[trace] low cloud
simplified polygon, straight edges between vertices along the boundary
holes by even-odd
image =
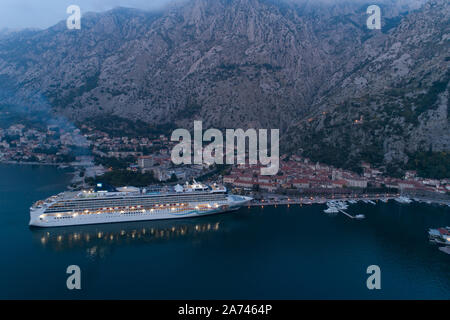
[[[188,0],[43,0],[39,1],[33,0],[0,0],[0,30],[5,29],[38,28],[47,28],[66,18],[67,17],[66,10],[69,5],[79,5],[83,13],[90,12],[102,12],[119,6],[149,10],[157,10],[169,4],[182,1],[190,1]],[[295,3],[308,3],[311,5],[320,3],[324,4],[341,3],[356,3],[360,4],[364,3],[375,2],[372,4],[394,4],[407,8],[416,8],[428,0],[378,0],[374,1],[364,0],[277,0]]]
[[[67,17],[66,10],[69,5],[79,5],[83,13],[90,12],[102,12],[119,6],[149,10],[156,10],[161,8],[166,5],[176,1],[177,0],[44,0],[40,1],[30,0],[2,0],[0,3],[0,29],[42,28],[47,28],[66,18]]]

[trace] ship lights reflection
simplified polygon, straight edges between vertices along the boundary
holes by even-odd
[[[55,229],[50,231],[45,231],[38,229],[33,231],[33,235],[36,241],[40,246],[56,251],[62,251],[74,249],[84,249],[89,257],[102,257],[116,246],[138,243],[149,244],[153,242],[170,240],[185,237],[189,237],[193,238],[208,233],[219,231],[221,226],[221,222],[210,222],[208,223],[189,223],[191,224],[180,223],[174,224],[166,223],[158,227],[127,226],[123,227],[118,225],[94,226],[87,226],[73,230],[74,228]]]

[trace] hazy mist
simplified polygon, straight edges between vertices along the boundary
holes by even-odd
[[[9,28],[7,29],[30,28],[46,28],[51,26],[64,19],[69,15],[66,12],[67,7],[72,4],[80,6],[82,14],[91,11],[99,12],[108,10],[119,6],[152,10],[160,8],[170,2],[174,2],[174,0],[44,0],[40,1],[32,0],[0,0],[0,29]]]
[[[76,5],[80,6],[82,14],[89,12],[102,12],[119,6],[149,10],[156,10],[161,8],[168,4],[187,0],[43,0],[39,1],[33,0],[0,0],[0,30],[4,29],[39,28],[47,28],[68,17],[66,10],[69,5]],[[418,8],[425,0],[277,0],[279,1],[294,2],[323,3],[350,2],[375,4],[394,3],[398,6],[407,6],[410,8]]]

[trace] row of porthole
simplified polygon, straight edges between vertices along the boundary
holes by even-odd
[[[100,215],[94,214],[81,214],[80,217],[85,217],[83,216],[89,217],[93,216],[100,217],[104,217],[104,215],[103,214],[99,216]],[[143,214],[143,212],[139,213],[127,212],[125,212],[121,214],[134,215],[139,215]],[[63,217],[55,217],[55,219],[62,219],[69,218],[73,218],[73,216],[65,216]],[[199,208],[200,211],[206,211],[212,208]],[[174,210],[173,212],[178,212],[182,210],[176,209],[178,210]],[[148,210],[144,213],[153,213]],[[118,213],[116,212],[111,212],[114,213]],[[187,210],[183,210],[181,211],[185,211]],[[104,212],[107,213],[109,212]],[[156,210],[158,210],[157,208]],[[156,213],[158,213],[157,211]]]

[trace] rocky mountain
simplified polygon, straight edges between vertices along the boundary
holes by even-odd
[[[263,128],[280,128],[282,132],[282,149],[297,153],[303,153],[315,159],[349,167],[362,160],[383,164],[407,164],[412,153],[422,150],[440,151],[449,149],[448,105],[449,29],[448,3],[442,0],[406,1],[385,0],[377,2],[382,9],[382,30],[369,30],[366,26],[366,8],[373,3],[367,1],[247,0],[189,0],[152,13],[122,8],[99,14],[83,15],[81,30],[67,30],[64,21],[47,30],[22,32],[0,38],[0,96],[4,105],[27,105],[27,110],[46,108],[77,123],[114,116],[153,124],[168,123],[190,127],[193,119],[202,119],[204,124],[220,128],[250,127]]]
[[[333,88],[325,94],[312,106],[309,115],[290,128],[289,139],[295,141],[292,145],[301,146],[302,153],[341,166],[356,167],[361,160],[380,165],[387,164],[392,175],[400,168],[422,169],[424,155],[428,156],[426,171],[435,176],[443,177],[449,174],[450,159],[446,151],[450,150],[450,132],[448,111],[449,99],[450,23],[450,8],[446,1],[431,1],[420,10],[406,15],[395,28],[385,35],[373,37],[363,44],[363,53],[359,63],[353,71],[338,79]]]

